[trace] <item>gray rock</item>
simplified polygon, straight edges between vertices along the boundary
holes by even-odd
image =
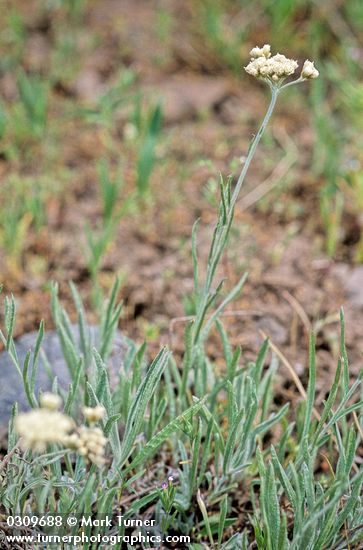
[[[356,309],[363,309],[363,265],[350,267],[352,266],[342,263],[333,265],[332,273],[339,278],[345,291],[349,304]]]
[[[0,355],[0,436],[1,440],[6,432],[13,405],[17,401],[20,410],[26,410],[30,408],[25,394],[22,380],[7,351],[2,351]],[[44,334],[41,348],[52,368],[52,373],[48,373],[40,353],[35,388],[36,397],[40,390],[50,392],[55,375],[61,388],[67,389],[71,379],[69,371],[63,354],[59,337],[56,331],[49,331]],[[128,345],[121,333],[117,331],[114,339],[113,346],[108,363],[111,382],[117,380],[117,375],[122,367],[124,358]],[[15,341],[20,366],[23,366],[26,355],[29,350],[34,351],[38,333],[34,332],[24,335]],[[99,340],[99,330],[97,326],[89,327],[92,346],[98,348]],[[72,325],[73,338],[78,350],[80,350],[80,339],[77,325]]]
[[[355,266],[348,274],[344,281],[346,290],[349,298],[356,306],[356,307],[363,308],[363,266]]]

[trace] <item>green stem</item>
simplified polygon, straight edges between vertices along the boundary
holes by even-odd
[[[304,78],[300,76],[300,77],[295,80],[288,82],[288,83],[281,86],[280,90],[284,89],[293,85],[306,81],[306,78]]]
[[[253,140],[249,149],[247,157],[237,182],[231,201],[231,208],[232,210],[238,199],[240,192],[242,186],[249,168],[251,162],[253,158],[258,145],[270,119],[276,103],[277,97],[280,89],[275,88],[271,88],[271,98],[270,103],[264,118],[258,131]]]
[[[227,218],[223,226],[221,226],[219,233],[215,236],[216,242],[212,243],[214,250],[210,258],[208,265],[206,277],[198,307],[195,323],[194,338],[194,345],[197,344],[201,330],[208,308],[208,303],[211,297],[210,292],[219,261],[227,243],[227,237],[233,221],[234,215],[234,207],[239,197],[240,191],[255,153],[258,145],[271,117],[272,113],[274,109],[279,91],[278,87],[271,87],[271,100],[261,125],[250,146],[247,157],[239,177],[228,207]]]

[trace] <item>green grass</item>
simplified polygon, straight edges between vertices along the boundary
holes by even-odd
[[[64,355],[72,375],[72,383],[68,391],[53,388],[63,396],[66,413],[78,419],[81,405],[103,405],[108,413],[100,425],[109,439],[108,464],[102,468],[88,467],[68,451],[54,448],[42,457],[29,451],[20,454],[14,453],[17,436],[10,421],[8,454],[0,496],[4,510],[11,515],[30,513],[114,515],[118,502],[132,494],[133,485],[157,464],[153,481],[143,499],[134,495],[127,516],[137,517],[147,505],[155,505],[155,517],[162,517],[154,533],[169,529],[176,533],[189,534],[193,542],[188,548],[205,548],[203,541],[208,541],[216,548],[246,548],[253,539],[261,549],[344,548],[363,540],[363,509],[361,497],[363,471],[355,457],[361,438],[351,415],[361,414],[363,403],[360,399],[363,371],[357,380],[351,380],[344,340],[344,316],[341,312],[341,351],[334,382],[323,404],[315,403],[315,387],[317,372],[314,335],[311,336],[307,396],[299,410],[290,410],[288,403],[279,408],[274,403],[274,378],[280,365],[275,355],[270,356],[268,340],[264,342],[255,362],[246,364],[240,349],[233,349],[220,321],[218,327],[224,350],[224,374],[217,376],[213,364],[205,353],[191,358],[190,327],[186,334],[186,351],[182,371],[164,348],[146,368],[145,345],[138,349],[131,341],[117,387],[110,387],[105,366],[121,309],[116,300],[117,282],[101,317],[102,337],[98,351],[91,349],[87,336],[87,323],[77,291],[73,288],[77,306],[83,353],[80,357],[69,335],[69,320],[53,291],[53,316],[62,342]],[[30,405],[36,406],[37,401],[32,384],[33,374],[17,363],[12,336],[15,316],[15,305],[12,299],[6,299],[5,330],[1,337],[23,378]],[[251,508],[242,514],[243,527],[227,541],[236,511],[231,510],[232,496],[243,483]],[[164,478],[165,467],[159,452],[168,447],[170,466],[176,479],[165,489],[154,489]],[[188,371],[188,363],[192,363],[195,376],[205,379],[203,397],[191,397],[197,388],[183,374]],[[280,426],[282,436],[267,443],[266,435]],[[36,368],[38,352],[30,355],[33,372]],[[117,528],[100,530],[106,534],[116,534]],[[322,459],[330,468],[321,471]],[[41,345],[43,327],[37,343]]]
[[[2,184],[2,191],[7,200],[2,202],[0,208],[0,238],[5,254],[5,263],[16,265],[18,264],[26,246],[28,232],[31,230],[37,234],[48,225],[48,219],[47,204],[50,199],[58,196],[59,190],[54,185],[53,181],[43,176],[38,177],[21,177],[14,173],[4,180]]]

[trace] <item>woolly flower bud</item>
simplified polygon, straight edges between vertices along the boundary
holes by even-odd
[[[86,420],[92,424],[104,418],[106,412],[103,406],[97,405],[99,406],[93,407],[95,408],[89,407],[84,407],[83,409],[83,413]]]
[[[295,60],[287,58],[287,57],[279,53],[271,57],[270,45],[265,45],[261,48],[255,47],[250,51],[251,61],[245,68],[246,72],[254,77],[259,78],[272,83],[273,84],[281,83],[287,77],[293,74],[298,66],[298,64]]]
[[[51,410],[58,410],[62,403],[62,400],[60,396],[49,392],[46,392],[41,395],[39,400],[41,408]]]
[[[256,47],[255,47],[250,51],[250,55],[252,59],[259,58],[257,57],[262,57],[269,58],[271,55],[271,47],[269,44],[265,44],[262,48]]]
[[[57,411],[46,409],[38,409],[28,412],[19,414],[15,420],[15,428],[19,436],[22,437],[22,445],[25,449],[29,448],[37,452],[44,452],[49,444],[62,444],[67,435],[73,430],[74,424],[71,418]]]
[[[76,433],[72,433],[71,435],[67,435],[63,440],[63,445],[68,448],[74,450],[78,451],[79,450],[81,446],[81,442],[78,434]]]
[[[307,59],[304,63],[301,74],[301,77],[305,79],[314,79],[318,77],[319,75],[319,71],[315,68],[314,64],[315,63],[308,60]]]
[[[82,426],[79,429],[78,453],[85,457],[86,462],[91,462],[101,467],[105,462],[105,448],[107,443],[107,439],[99,428]]]

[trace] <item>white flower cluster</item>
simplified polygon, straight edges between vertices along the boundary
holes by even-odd
[[[49,444],[59,444],[75,451],[84,457],[87,463],[91,463],[101,466],[105,463],[105,451],[107,440],[100,428],[93,425],[103,418],[106,412],[103,406],[89,407],[84,407],[83,412],[86,420],[90,423],[90,428],[84,425],[77,428],[73,420],[58,410],[62,402],[61,398],[57,395],[48,392],[41,395],[40,400],[40,408],[20,414],[15,418],[15,429],[21,438],[21,444],[24,449],[30,449],[39,453],[45,452]]]
[[[251,61],[245,68],[247,73],[257,78],[261,78],[270,80],[275,83],[281,81],[288,76],[292,75],[298,66],[298,63],[294,60],[286,58],[283,54],[277,54],[271,57],[271,45],[265,44],[262,48],[256,47],[252,49],[250,53],[251,57]]]
[[[278,53],[271,57],[271,49],[270,45],[266,44],[261,48],[259,47],[255,47],[250,51],[251,61],[245,68],[246,72],[254,77],[262,79],[276,85],[277,84],[281,84],[286,77],[293,75],[298,66],[298,62],[283,55]],[[306,60],[304,64],[301,76],[302,79],[307,79],[316,78],[319,74],[312,61]]]
[[[24,413],[20,413],[16,418],[15,423],[15,427],[18,434],[22,439],[21,444],[24,449],[31,449],[36,452],[43,453],[49,444],[63,444],[63,441],[74,428],[74,423],[72,419],[58,411],[45,408],[40,408]]]
[[[51,410],[58,410],[62,404],[62,400],[60,396],[49,392],[46,392],[41,395],[39,400],[41,408]]]
[[[92,463],[101,466],[105,463],[105,448],[107,443],[107,439],[100,428],[81,426],[77,433],[73,433],[64,440],[64,444],[71,449],[75,450],[79,454],[83,456],[87,463]]]
[[[87,463],[92,463],[101,466],[105,463],[105,448],[107,443],[107,439],[100,428],[94,426],[94,424],[104,418],[106,411],[104,407],[100,405],[93,407],[84,407],[83,412],[85,419],[90,423],[91,427],[83,426],[79,427],[77,431],[64,440],[64,444],[84,457]]]

